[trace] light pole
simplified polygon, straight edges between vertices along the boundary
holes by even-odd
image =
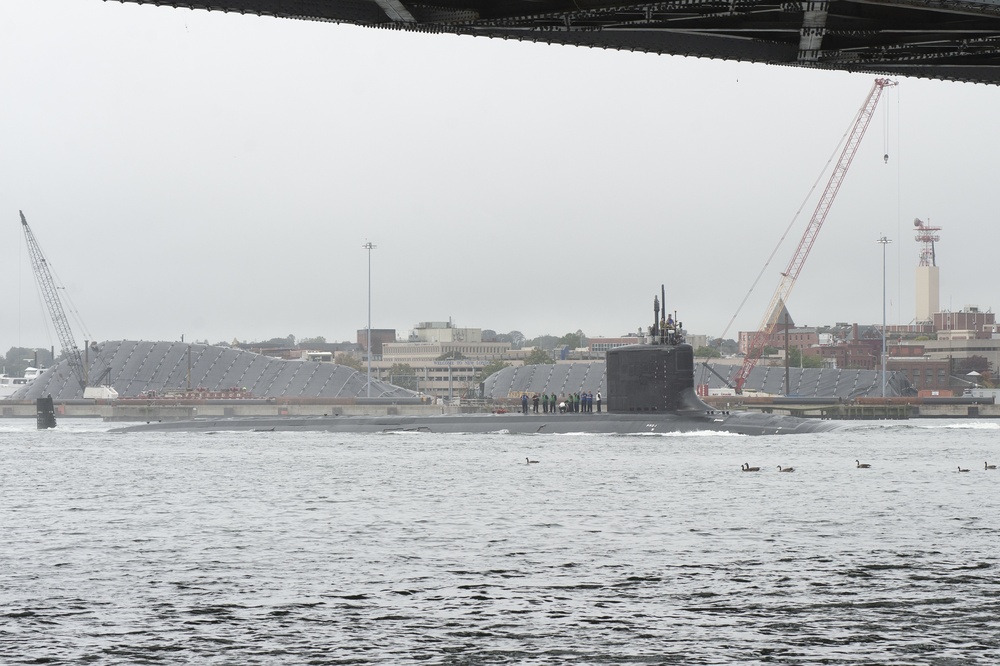
[[[887,361],[886,338],[886,246],[893,241],[882,235],[876,242],[882,244],[883,250],[883,277],[882,303],[883,307],[882,328],[881,378],[881,391],[883,400],[886,396],[886,367]]]
[[[367,241],[362,247],[368,251],[368,310],[367,333],[366,355],[367,357],[367,371],[366,394],[370,399],[371,377],[371,251],[377,247],[372,243]]]

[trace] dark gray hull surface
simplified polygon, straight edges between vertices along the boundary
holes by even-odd
[[[241,417],[152,423],[118,428],[115,432],[168,431],[310,431],[365,433],[404,432],[451,433],[516,433],[520,434],[577,433],[632,434],[713,431],[747,435],[770,435],[824,432],[841,428],[841,423],[751,412],[709,413],[598,414],[522,414],[518,413],[397,417],[393,416],[362,417],[358,416],[294,417]]]

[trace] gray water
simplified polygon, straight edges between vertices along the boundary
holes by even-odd
[[[103,423],[63,420],[56,431],[37,432],[32,421],[0,421],[0,663],[203,664],[637,664],[994,664],[1000,662],[999,471],[982,468],[1000,458],[1000,424],[986,421],[883,422],[834,433],[756,438],[705,433],[682,435],[351,435],[318,433],[110,434]],[[743,462],[763,467],[760,473],[741,473]],[[795,466],[794,473],[777,473],[777,465]],[[873,467],[857,470],[856,457]]]

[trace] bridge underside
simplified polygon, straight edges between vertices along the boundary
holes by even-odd
[[[1000,0],[840,0],[805,2],[784,2],[749,0],[673,0],[662,2],[591,0],[433,0],[429,3],[408,0],[120,0],[117,1],[341,23],[424,32],[476,35],[498,38],[860,72],[996,84],[1000,82]]]

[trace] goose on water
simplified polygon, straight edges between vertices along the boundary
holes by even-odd
[[[792,472],[794,471],[794,467],[783,467],[780,465],[778,465],[778,471],[781,472]]]
[[[859,460],[856,459],[856,462],[857,468],[861,468],[863,469],[872,467],[870,466],[872,465],[866,463],[862,464]]]
[[[997,465],[993,464],[988,464],[988,462],[984,462],[985,467],[983,468],[986,470],[997,469]]]
[[[958,472],[969,472],[969,469],[965,468],[961,468],[961,466],[958,466]]]
[[[749,463],[745,463],[741,466],[741,470],[745,472],[755,472],[760,471],[760,467],[753,467],[749,466]]]
[[[526,458],[526,464],[531,464],[540,462],[537,460],[532,460],[527,457]]]

